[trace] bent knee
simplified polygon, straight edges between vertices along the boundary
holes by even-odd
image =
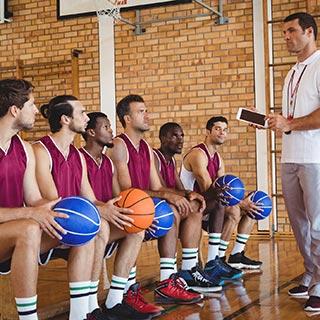
[[[18,242],[22,242],[26,244],[31,244],[40,245],[41,237],[42,232],[39,223],[31,219],[24,219],[26,220],[21,220],[19,223],[19,227],[16,229],[20,231],[17,233],[17,240]],[[21,230],[22,230],[24,231],[22,233]]]
[[[231,220],[233,220],[239,222],[241,218],[241,212],[240,207],[236,206],[232,207],[230,207],[226,208],[225,213],[225,218]]]
[[[96,236],[96,241],[103,241],[104,243],[108,243],[110,235],[110,227],[108,222],[102,219],[101,222],[100,229],[97,235]]]

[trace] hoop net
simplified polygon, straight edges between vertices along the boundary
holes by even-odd
[[[108,16],[114,19],[115,22],[122,20],[121,14],[120,13],[120,9],[122,5],[126,5],[127,4],[127,0],[95,0],[96,6],[96,10],[98,18],[102,16]]]

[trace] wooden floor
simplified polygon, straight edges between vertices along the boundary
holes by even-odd
[[[261,272],[246,272],[243,281],[232,282],[226,285],[221,294],[206,298],[204,302],[200,305],[190,306],[166,306],[167,313],[157,319],[170,320],[196,320],[200,319],[211,320],[229,320],[233,319],[242,320],[279,320],[298,320],[309,319],[312,315],[312,319],[320,319],[320,315],[307,314],[303,311],[304,299],[300,299],[290,298],[287,294],[287,290],[297,283],[297,280],[303,271],[302,261],[298,253],[294,240],[288,239],[284,240],[251,240],[247,250],[248,254],[252,257],[261,259],[263,262],[263,267]],[[151,246],[150,249],[145,251],[145,257],[141,257],[139,263],[140,270],[143,274],[144,282],[150,275],[154,278],[158,277],[156,268],[154,268],[154,261],[158,258]],[[149,301],[153,301],[153,290],[154,284],[148,284],[144,290],[145,296]],[[68,318],[66,316],[53,318],[56,320],[63,320]]]
[[[208,320],[237,319],[254,320],[258,319],[265,320],[300,320],[307,319],[312,316],[312,319],[320,319],[320,315],[308,314],[303,311],[304,299],[290,298],[287,294],[287,290],[297,283],[298,278],[303,271],[302,261],[298,253],[294,240],[290,239],[283,240],[250,240],[247,252],[250,257],[257,258],[263,261],[263,267],[261,272],[247,272],[241,281],[235,281],[226,285],[221,294],[216,294],[206,298],[202,304],[189,306],[165,306],[167,313],[156,319],[171,320],[194,320],[203,319]],[[39,285],[39,307],[50,300],[54,303],[59,295],[61,310],[66,308],[68,301],[68,293],[66,280],[65,263],[58,262],[41,269]],[[149,301],[153,301],[153,289],[158,278],[158,270],[157,263],[159,259],[156,253],[155,241],[144,245],[143,253],[138,262],[138,276],[144,285],[144,295]],[[49,318],[56,320],[65,320],[69,317],[65,314]],[[204,248],[204,256],[206,256],[206,248]],[[51,291],[47,292],[50,286]],[[40,319],[49,319],[43,317]]]

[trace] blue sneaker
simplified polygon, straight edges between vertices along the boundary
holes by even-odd
[[[243,273],[240,269],[233,268],[226,263],[218,257],[214,259],[209,261],[205,266],[204,270],[211,282],[212,281],[217,281],[217,279],[228,280],[236,280],[242,277]]]
[[[218,281],[212,281],[208,279],[208,275],[199,267],[199,265],[194,266],[191,270],[181,270],[176,274],[180,277],[184,279],[190,289],[200,293],[204,293],[217,292],[222,290],[222,286],[224,283],[224,281],[219,279]]]

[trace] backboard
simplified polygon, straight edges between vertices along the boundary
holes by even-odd
[[[96,5],[94,0],[78,0],[74,1],[70,0],[57,0],[57,15],[58,19],[72,18],[74,17],[91,15],[96,14]],[[192,2],[192,0],[127,0],[127,4],[119,7],[124,11],[129,10],[141,9],[154,6],[170,5],[177,4]]]

